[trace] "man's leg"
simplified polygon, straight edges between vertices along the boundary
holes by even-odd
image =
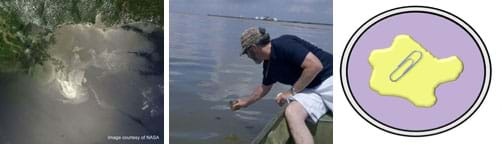
[[[314,143],[312,134],[310,132],[305,122],[305,121],[308,116],[308,114],[300,103],[296,101],[294,101],[288,105],[285,111],[285,115],[287,120],[290,131],[296,143],[303,144],[312,144]]]

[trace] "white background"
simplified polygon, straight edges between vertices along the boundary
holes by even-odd
[[[471,0],[467,1],[451,0],[348,0],[344,1],[334,1],[333,13],[333,37],[334,75],[335,79],[334,84],[334,143],[351,144],[360,144],[369,143],[384,144],[405,143],[409,144],[418,143],[425,143],[429,144],[434,143],[502,143],[502,113],[501,80],[497,73],[500,71],[500,61],[502,45],[502,16],[502,6],[495,1],[489,1]],[[355,112],[347,101],[343,92],[340,80],[340,62],[343,51],[352,34],[365,22],[374,16],[380,13],[393,8],[410,5],[419,5],[435,7],[452,13],[465,21],[476,30],[485,43],[491,58],[492,70],[492,78],[487,97],[478,110],[466,121],[460,125],[444,133],[426,137],[408,137],[400,136],[388,133],[377,128],[368,123]]]

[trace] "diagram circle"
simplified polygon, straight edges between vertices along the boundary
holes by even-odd
[[[489,55],[485,45],[478,33],[467,23],[453,14],[437,8],[422,6],[405,6],[383,12],[366,21],[351,37],[345,48],[340,66],[340,73],[342,85],[345,95],[354,110],[364,119],[372,125],[387,132],[399,135],[415,137],[435,135],[450,130],[461,124],[474,114],[481,105],[485,98],[489,88],[491,77],[491,65]],[[463,60],[463,70],[457,80],[439,85],[435,90],[437,100],[434,106],[429,108],[416,107],[405,100],[394,97],[383,97],[370,89],[369,82],[372,67],[368,62],[368,56],[372,50],[389,47],[394,37],[400,34],[410,35],[434,55],[439,58],[443,58],[454,55]]]

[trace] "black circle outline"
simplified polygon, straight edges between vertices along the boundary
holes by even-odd
[[[344,63],[347,63],[346,69],[347,85],[345,86],[342,78],[339,79],[343,87],[347,87],[351,94],[355,102],[360,109],[368,116],[372,119],[386,127],[396,130],[408,132],[425,132],[434,130],[439,129],[452,124],[453,123],[464,117],[466,113],[470,111],[477,102],[481,98],[481,101],[474,111],[463,120],[459,123],[447,129],[433,133],[421,135],[413,135],[403,134],[382,128],[373,123],[362,115],[355,107],[353,103],[350,100],[345,88],[343,88],[344,95],[351,106],[356,112],[356,113],[366,121],[375,127],[384,131],[390,133],[397,135],[411,137],[421,137],[430,136],[442,133],[450,130],[457,127],[467,120],[480,108],[488,93],[491,81],[492,68],[489,53],[484,42],[477,32],[469,24],[459,17],[451,13],[441,9],[427,6],[404,6],[391,9],[380,13],[374,16],[361,25],[353,34],[348,41],[342,54],[342,59],[340,65],[340,76],[343,77],[342,71]],[[435,15],[446,19],[452,22],[461,27],[464,31],[468,33],[471,38],[476,44],[482,56],[484,56],[482,51],[480,45],[481,44],[485,50],[489,68],[488,74],[489,72],[488,82],[486,85],[486,90],[485,95],[481,97],[481,93],[485,87],[486,73],[486,68],[487,64],[484,57],[483,59],[484,75],[483,84],[478,95],[476,99],[470,107],[460,116],[456,119],[448,123],[438,127],[424,130],[409,130],[397,128],[388,125],[380,121],[369,114],[361,107],[355,98],[350,87],[348,76],[348,65],[353,48],[362,35],[375,24],[390,17],[406,13],[423,13]],[[344,59],[346,52],[350,43],[356,35],[364,26],[377,17],[386,13],[396,10],[405,8],[420,8],[431,9],[443,12],[457,19],[471,29],[473,33],[469,32],[466,28],[458,23],[458,22],[447,17],[433,12],[418,10],[398,12],[384,17],[378,20],[370,25],[365,29],[361,33],[353,43],[352,48],[351,47],[346,60]],[[473,35],[477,36],[477,37],[481,41],[477,41]]]

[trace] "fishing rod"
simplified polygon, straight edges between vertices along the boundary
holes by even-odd
[[[328,23],[309,22],[303,21],[284,20],[279,20],[278,18],[274,18],[266,16],[258,17],[250,17],[234,16],[222,15],[208,14],[208,16],[213,17],[229,18],[234,19],[254,20],[265,21],[275,22],[290,23],[304,24],[315,25],[332,26],[332,24]]]

